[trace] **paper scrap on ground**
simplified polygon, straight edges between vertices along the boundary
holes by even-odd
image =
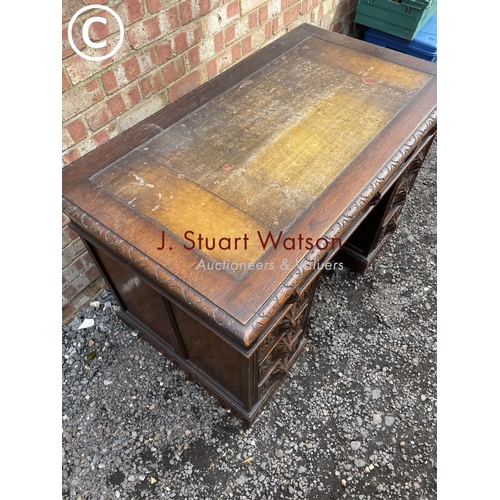
[[[94,319],[85,319],[79,327],[78,330],[91,327],[94,326]]]

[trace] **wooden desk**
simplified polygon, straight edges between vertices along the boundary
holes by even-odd
[[[63,170],[63,207],[122,307],[122,320],[142,333],[144,337],[250,425],[306,345],[304,334],[318,276],[342,246],[342,260],[363,272],[398,222],[402,207],[436,131],[436,65],[305,24],[245,60]]]

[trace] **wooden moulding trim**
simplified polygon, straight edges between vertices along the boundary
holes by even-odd
[[[113,232],[63,196],[63,211],[79,226],[85,231],[91,234],[112,251],[118,254],[126,261],[157,283],[161,288],[187,305],[189,309],[196,311],[219,330],[228,334],[240,344],[247,348],[253,344],[272,322],[274,316],[288,301],[295,290],[301,286],[315,270],[312,264],[320,261],[328,253],[329,249],[320,250],[315,246],[290,273],[274,293],[245,325],[241,323],[219,307],[207,299],[149,257]],[[350,225],[365,209],[374,196],[391,178],[422,139],[437,124],[437,108],[434,109],[404,144],[382,168],[378,173],[338,219],[332,225],[323,237],[328,240],[341,237],[348,229]]]

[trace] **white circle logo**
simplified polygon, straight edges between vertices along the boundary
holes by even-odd
[[[85,59],[93,61],[100,61],[111,57],[118,51],[122,44],[124,39],[124,26],[122,21],[118,15],[109,7],[102,5],[88,5],[77,11],[71,19],[68,28],[68,39],[71,46],[75,52]],[[117,46],[108,54],[101,56],[90,56],[83,53],[75,45],[72,32],[74,23],[80,14],[91,9],[102,9],[107,11],[112,14],[119,24],[120,32],[120,37]],[[97,42],[92,41],[89,36],[89,29],[92,24],[98,22],[107,25],[107,20],[102,17],[89,17],[84,23],[82,29],[82,37],[86,45],[92,48],[97,49],[105,47],[106,43],[105,41]]]

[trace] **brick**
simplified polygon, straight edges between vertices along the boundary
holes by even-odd
[[[300,5],[295,5],[294,7],[284,12],[283,17],[284,25],[286,26],[293,22],[297,20],[299,15]]]
[[[226,45],[228,45],[234,40],[236,35],[235,32],[235,25],[231,25],[226,29],[225,34]]]
[[[122,130],[125,130],[145,119],[166,106],[167,100],[164,92],[158,92],[131,109],[117,120]]]
[[[111,114],[111,118],[115,118],[125,111],[126,111],[127,107],[124,101],[121,93],[112,97],[106,101],[106,105]]]
[[[127,110],[132,108],[142,100],[140,89],[138,84],[134,84],[133,86],[129,87],[121,92],[120,95]]]
[[[113,70],[110,70],[102,74],[102,80],[103,86],[107,94],[109,95],[118,89],[119,87],[115,74]]]
[[[201,0],[197,3],[199,3],[199,15],[201,16],[206,14],[212,10],[214,8],[216,8],[216,6],[212,4],[211,0]],[[218,4],[217,7],[219,6]]]
[[[265,40],[267,40],[271,38],[272,34],[272,22],[268,22],[264,27],[264,36]]]
[[[267,22],[268,16],[268,5],[263,5],[259,10],[259,20],[260,24],[264,24],[266,20]]]
[[[173,102],[191,91],[199,86],[203,81],[202,76],[200,70],[195,70],[170,86],[169,91],[169,98],[170,102]]]
[[[231,47],[231,57],[232,63],[234,63],[240,59],[242,54],[241,47],[242,46],[238,43]]]
[[[161,72],[162,71],[158,70],[151,74],[148,75],[139,82],[140,87],[142,96],[143,99],[149,98],[148,97],[164,87],[165,83]]]
[[[209,80],[216,76],[217,74],[217,62],[215,58],[207,62],[206,67],[208,78]]]
[[[237,0],[235,0],[227,5],[227,9],[226,10],[227,14],[227,18],[229,19],[238,15],[239,13],[239,4]]]
[[[174,42],[173,44],[174,54],[178,54],[188,49],[187,35],[185,31],[181,31],[174,36]]]
[[[160,28],[162,32],[163,36],[164,36],[176,30],[181,26],[181,22],[179,17],[179,13],[177,7],[172,7],[164,12],[160,13],[159,17],[160,23]]]
[[[181,57],[176,59],[162,68],[162,74],[166,85],[170,84],[182,76],[186,71],[184,61]]]
[[[243,56],[244,55],[246,55],[250,53],[252,48],[252,36],[250,35],[245,38],[244,38],[241,43]]]
[[[162,9],[162,5],[160,0],[147,0],[146,2],[148,10],[151,13],[155,13]]]
[[[123,63],[123,67],[125,72],[126,77],[129,82],[136,79],[141,74],[141,70],[137,59],[134,55],[134,57],[129,59]]]
[[[77,143],[82,140],[87,136],[87,131],[85,125],[82,120],[83,119],[78,118],[67,125],[66,128],[70,136],[74,143]]]
[[[331,31],[339,33],[342,29],[342,22],[340,21],[338,21],[332,26]]]
[[[241,0],[241,14],[244,15],[255,9],[265,3],[266,3],[267,0]]]
[[[189,70],[193,69],[200,64],[200,56],[199,47],[194,47],[188,51],[186,55],[188,63]]]
[[[253,30],[254,28],[258,26],[258,17],[257,12],[252,12],[248,17],[248,22],[249,30]]]
[[[96,148],[105,143],[109,141],[110,137],[108,132],[105,128],[95,134],[91,139],[93,144]]]
[[[121,2],[116,10],[118,14],[122,20],[125,26],[127,26],[139,20],[144,16],[143,1],[141,0],[124,0]]]
[[[104,98],[104,93],[101,88],[97,78],[86,84],[80,84],[69,89],[62,95],[62,118],[64,122],[82,111],[89,108],[96,103],[100,101]]]
[[[183,25],[190,23],[189,22],[193,20],[193,14],[190,0],[185,0],[179,4],[179,14],[182,26]]]
[[[224,34],[222,31],[216,34],[215,34],[213,39],[214,43],[214,48],[215,54],[224,48]]]
[[[283,26],[283,16],[281,15],[276,17],[275,17],[272,22],[273,24],[273,34],[277,34],[281,29]]]
[[[63,162],[66,166],[67,165],[75,161],[79,158],[81,157],[81,155],[77,147],[74,148],[65,152],[63,155]]]
[[[162,34],[159,23],[159,17],[153,17],[148,19],[143,22],[147,35],[148,41],[150,42],[157,39],[162,36]]]
[[[305,15],[309,10],[309,0],[302,0],[300,8],[300,13],[301,15]]]
[[[66,128],[67,127],[63,127],[62,132],[62,150],[64,151],[74,145],[74,141],[71,138],[69,133]]]
[[[156,46],[156,54],[157,60],[160,65],[164,63],[172,57],[173,53],[171,43],[168,39],[168,41],[161,43]]]
[[[71,85],[71,84],[68,77],[65,72],[63,68],[62,71],[62,90],[63,92],[68,89]]]

